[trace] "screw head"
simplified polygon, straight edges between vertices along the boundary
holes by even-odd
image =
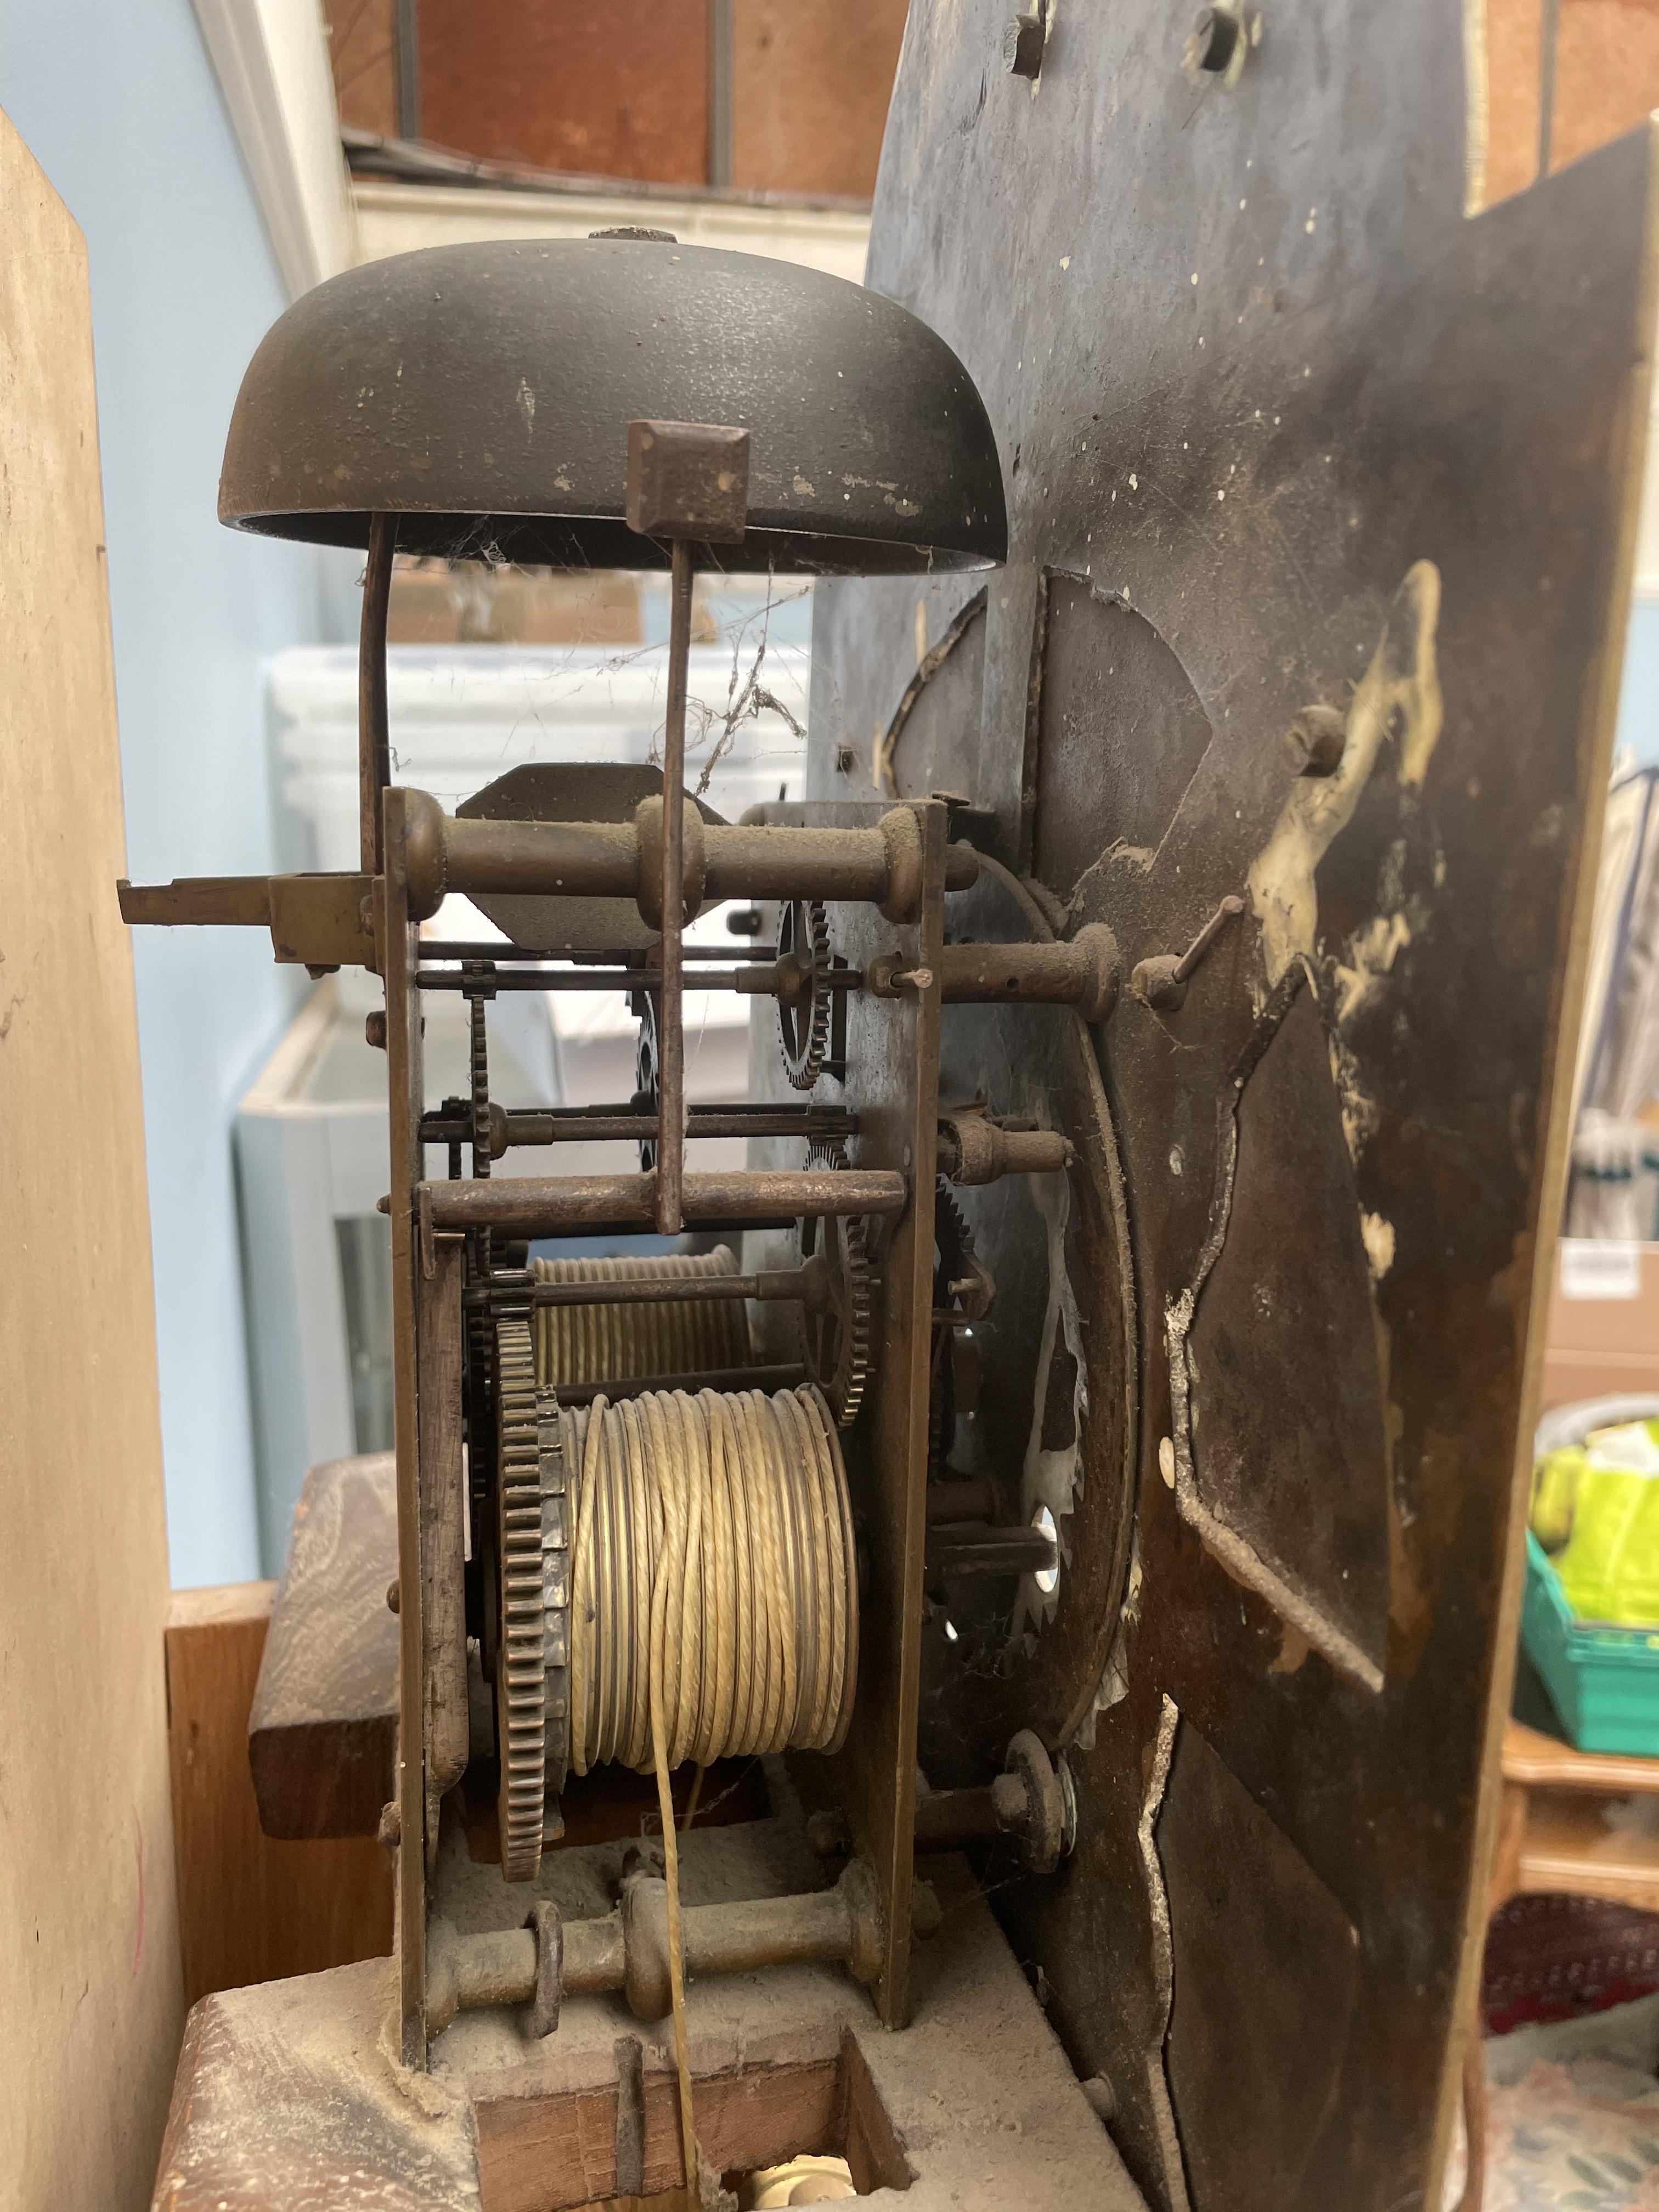
[[[1003,46],[1004,64],[1011,74],[1035,80],[1040,73],[1045,40],[1043,18],[1037,13],[1022,13],[1010,21],[1004,31]]]
[[[1238,18],[1222,7],[1206,7],[1200,11],[1194,28],[1192,49],[1198,69],[1212,74],[1225,71],[1233,56],[1241,31]]]

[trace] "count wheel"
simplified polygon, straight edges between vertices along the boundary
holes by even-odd
[[[832,962],[824,905],[811,899],[786,902],[781,914],[776,950],[781,984],[777,1000],[782,1058],[788,1081],[797,1090],[811,1091],[821,1073],[830,1041],[833,1006],[829,976]]]

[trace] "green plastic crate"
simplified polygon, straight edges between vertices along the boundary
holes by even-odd
[[[1659,1630],[1588,1626],[1577,1620],[1568,1603],[1559,1574],[1530,1529],[1527,1534],[1527,1578],[1522,1622],[1522,1640],[1570,1740],[1581,1750],[1659,1756]]]

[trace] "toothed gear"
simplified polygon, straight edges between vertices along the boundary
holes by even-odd
[[[781,912],[776,951],[779,962],[795,958],[808,966],[807,992],[802,1002],[791,1006],[780,997],[777,1002],[782,1056],[789,1082],[796,1090],[811,1091],[821,1073],[830,1040],[834,1001],[828,979],[832,963],[824,904],[813,899],[786,902]]]
[[[500,1777],[498,1806],[503,1878],[510,1882],[532,1880],[540,1863],[546,1780],[545,1712],[546,1698],[540,1431],[532,1332],[527,1310],[502,1314],[495,1326],[496,1494],[500,1613],[495,1693]]]
[[[498,1656],[498,1629],[501,1618],[499,1561],[495,1544],[495,1503],[491,1486],[496,1460],[494,1372],[495,1333],[487,1310],[469,1310],[466,1325],[465,1394],[471,1525],[477,1536],[468,1587],[468,1626],[478,1633],[485,1678],[494,1680]],[[479,990],[469,999],[469,1098],[464,1103],[470,1126],[472,1176],[483,1179],[490,1174],[489,1096],[485,998]],[[470,1232],[467,1242],[467,1278],[470,1285],[487,1284],[492,1267],[492,1233],[486,1226]],[[482,974],[483,970],[469,967],[467,973]]]
[[[636,1054],[634,1109],[638,1114],[657,1114],[659,1097],[659,1047],[655,998],[645,993],[640,996],[640,1027]],[[641,1172],[653,1172],[657,1165],[658,1148],[656,1138],[642,1138],[638,1141]]]
[[[473,1177],[487,1177],[490,1175],[491,1144],[485,998],[480,994],[470,998],[470,1021],[471,1134]]]
[[[541,1559],[544,1693],[544,1799],[556,1801],[565,1783],[570,1738],[569,1676],[571,1572],[569,1554],[575,1518],[575,1468],[565,1448],[566,1424],[553,1389],[538,1391],[539,1492],[541,1509]]]
[[[797,1227],[798,1250],[803,1264],[821,1255],[828,1278],[823,1310],[806,1310],[805,1316],[808,1368],[842,1431],[850,1428],[857,1419],[874,1365],[871,1282],[865,1225],[861,1216],[836,1216],[805,1218]],[[850,1165],[845,1148],[839,1139],[819,1139],[807,1145],[806,1168],[844,1170]]]
[[[976,1257],[973,1233],[947,1179],[941,1175],[937,1180],[934,1207],[935,1273],[935,1307],[940,1310],[956,1305],[968,1321],[983,1320],[995,1292],[992,1276]]]

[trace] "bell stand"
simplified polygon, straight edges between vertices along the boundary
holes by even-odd
[[[940,987],[947,868],[945,805],[813,809],[811,823],[707,828],[684,807],[685,709],[695,544],[740,541],[746,505],[746,434],[704,426],[635,423],[629,430],[629,522],[641,534],[671,540],[672,596],[663,795],[627,825],[453,821],[422,794],[389,785],[384,641],[396,518],[376,515],[371,529],[359,664],[362,872],[374,879],[374,932],[386,1002],[401,1656],[398,1887],[402,2057],[414,2069],[427,2063],[428,1861],[438,1797],[465,1765],[465,1625],[460,1606],[460,1232],[487,1226],[521,1237],[651,1226],[669,1236],[687,1226],[859,1212],[893,1222],[886,1273],[885,1353],[865,1436],[848,1468],[872,1538],[861,1647],[868,1655],[842,1763],[854,1841],[874,1879],[879,1954],[874,2001],[885,2025],[907,2019],[923,1561]],[[632,894],[660,936],[658,1166],[645,1175],[427,1181],[424,1171],[418,929],[449,891]],[[876,956],[896,955],[890,996],[860,994],[879,1099],[853,1170],[700,1175],[684,1170],[682,922],[706,897],[824,896],[858,902]],[[971,883],[977,862],[958,847],[947,865],[954,886]]]
[[[319,973],[356,964],[382,976],[386,1008],[369,1026],[387,1048],[400,1615],[400,1743],[396,1834],[417,1844],[399,1851],[398,1886],[401,2045],[408,2064],[426,2064],[428,1861],[440,1796],[465,1771],[467,1744],[460,1501],[461,1238],[486,1227],[526,1237],[684,1226],[746,1227],[853,1213],[890,1225],[884,1261],[884,1359],[848,1447],[849,1478],[868,1541],[860,1630],[864,1677],[836,1778],[861,1865],[870,1872],[878,1939],[860,1948],[885,2025],[907,2019],[923,1569],[940,1008],[943,1002],[1049,1002],[1102,1019],[1117,988],[1117,951],[1109,930],[1095,926],[1063,944],[944,945],[944,899],[978,879],[979,855],[949,838],[944,801],[769,807],[738,824],[708,824],[684,805],[684,712],[694,547],[741,539],[744,492],[734,432],[694,425],[641,424],[629,517],[674,548],[677,663],[665,790],[624,822],[452,819],[424,793],[389,784],[385,636],[398,517],[371,517],[360,651],[360,870],[355,873],[197,878],[118,889],[128,923],[267,927],[276,959]],[[663,1035],[678,1052],[684,968],[678,923],[708,900],[813,899],[835,903],[858,987],[846,991],[848,1073],[842,1103],[858,1129],[860,1164],[847,1170],[686,1173],[683,1080],[660,1087],[657,1170],[641,1175],[427,1181],[421,1044],[419,927],[451,892],[631,897],[665,943],[658,973]]]

